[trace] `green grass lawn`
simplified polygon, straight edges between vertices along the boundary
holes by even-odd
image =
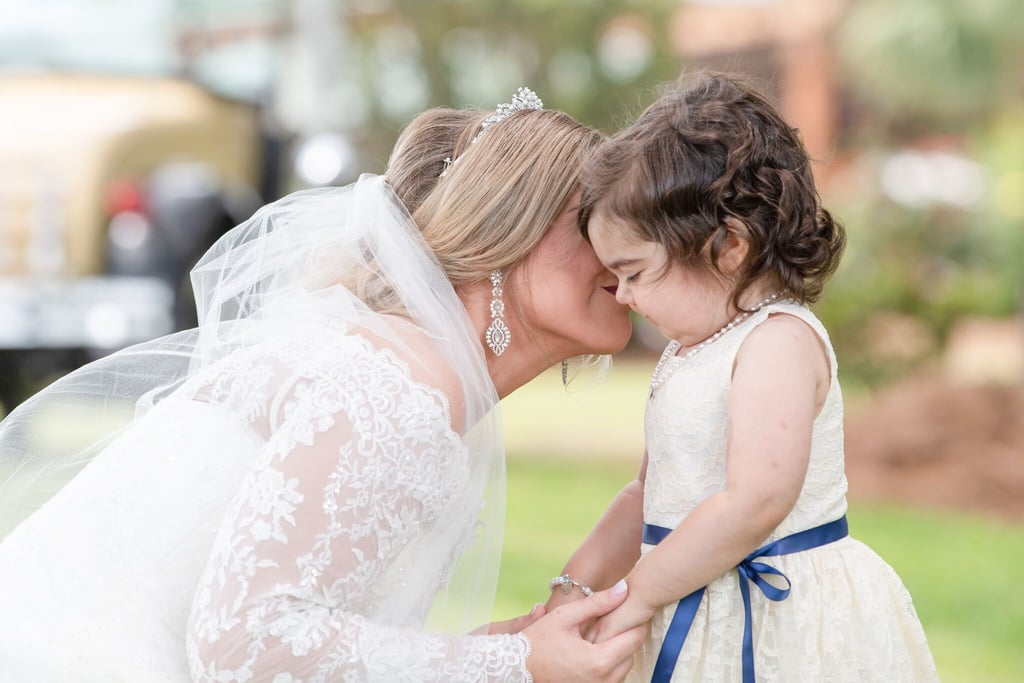
[[[849,515],[852,534],[872,547],[896,569],[912,594],[933,651],[942,680],[946,683],[1018,683],[1024,671],[1024,586],[1024,529],[986,518],[888,506],[852,505]],[[547,580],[559,573],[566,557],[584,537],[606,504],[635,471],[630,463],[600,459],[592,462],[511,454],[509,463],[508,508],[503,561],[494,618],[503,619],[527,612],[533,604],[547,599]]]
[[[641,418],[648,367],[644,364],[620,364],[603,384],[574,383],[566,391],[552,372],[505,400],[505,423],[509,453],[508,510],[501,576],[494,617],[499,620],[521,614],[547,598],[547,581],[558,573],[568,555],[584,537],[612,497],[635,474],[642,451]],[[912,594],[944,683],[1017,683],[1024,675],[1024,528],[985,517],[902,507],[860,504],[853,502],[849,515],[852,534],[872,547],[896,569]]]

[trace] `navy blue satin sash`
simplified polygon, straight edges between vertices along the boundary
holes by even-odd
[[[770,601],[781,601],[789,596],[791,585],[789,580],[780,570],[755,560],[762,557],[776,556],[798,552],[828,544],[848,536],[848,522],[845,516],[835,521],[779,539],[756,550],[745,558],[737,567],[740,589],[744,605],[745,621],[742,648],[743,683],[755,683],[752,636],[752,621],[749,583],[753,582]],[[701,588],[680,600],[661,647],[652,678],[652,683],[669,683],[677,660],[704,594],[705,588]],[[655,545],[667,537],[672,530],[664,527],[643,524],[643,543]],[[763,575],[779,576],[785,583],[787,588],[778,588],[766,581]]]

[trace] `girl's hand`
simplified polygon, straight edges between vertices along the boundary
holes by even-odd
[[[640,600],[633,598],[627,598],[620,606],[610,613],[599,618],[585,630],[584,637],[590,642],[599,643],[614,637],[621,633],[629,631],[642,626],[645,633],[657,609],[644,604]]]
[[[556,608],[522,631],[531,641],[532,650],[526,664],[536,683],[616,683],[623,680],[633,663],[633,656],[640,648],[646,633],[646,626],[623,631],[596,645],[582,638],[582,630],[594,619],[609,613],[621,604],[626,596],[625,582],[621,582],[613,588]]]

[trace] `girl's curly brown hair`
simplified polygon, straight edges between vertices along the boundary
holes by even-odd
[[[585,162],[579,223],[586,236],[588,219],[594,214],[631,227],[642,239],[661,244],[674,262],[718,269],[718,259],[730,228],[727,218],[743,224],[749,249],[733,293],[733,304],[740,309],[739,298],[753,283],[768,277],[800,302],[816,302],[826,280],[838,264],[845,242],[845,230],[821,205],[807,154],[797,134],[760,93],[736,76],[706,71],[684,76],[641,114],[636,122],[600,146]]]

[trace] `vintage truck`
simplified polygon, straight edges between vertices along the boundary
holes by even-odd
[[[111,350],[192,325],[195,316],[187,273],[201,253],[226,230],[287,189],[290,144],[304,133],[280,126],[269,106],[279,74],[276,51],[287,28],[288,3],[275,0],[242,3],[212,0],[59,0],[54,4],[0,0],[0,171],[0,402],[8,410],[40,383]]]

